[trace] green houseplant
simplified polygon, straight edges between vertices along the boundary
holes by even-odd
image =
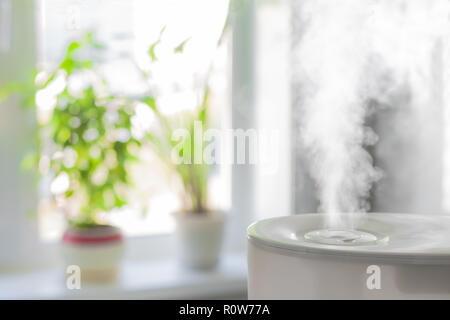
[[[208,182],[212,164],[205,156],[211,148],[211,144],[216,141],[205,141],[203,133],[210,128],[209,114],[210,102],[210,91],[207,84],[202,91],[202,96],[196,108],[182,111],[175,114],[165,114],[153,96],[144,97],[140,102],[145,103],[153,111],[158,124],[155,130],[150,130],[147,134],[147,138],[156,153],[179,180],[179,191],[182,207],[179,211],[174,213],[176,225],[176,234],[178,251],[177,256],[182,264],[188,267],[205,269],[214,267],[218,262],[225,224],[225,216],[222,212],[212,209],[208,202]],[[156,61],[155,48],[161,41],[161,39],[150,46],[149,55],[152,61]],[[174,54],[182,54],[184,46],[188,41],[186,40],[174,48]]]
[[[110,94],[105,81],[96,73],[94,60],[82,58],[104,47],[95,42],[91,32],[78,41],[68,44],[64,57],[55,70],[43,70],[34,73],[34,81],[29,84],[11,84],[2,90],[2,96],[17,91],[22,94],[27,105],[35,107],[38,121],[35,137],[35,150],[23,160],[26,167],[37,169],[41,176],[52,176],[51,191],[53,198],[67,218],[68,226],[63,237],[64,254],[67,264],[75,264],[81,266],[83,279],[101,280],[114,277],[122,254],[122,236],[120,230],[102,221],[102,214],[126,204],[126,189],[132,184],[126,170],[130,162],[136,160],[134,152],[140,145],[139,141],[133,137],[131,123],[134,112],[133,104],[129,100]]]

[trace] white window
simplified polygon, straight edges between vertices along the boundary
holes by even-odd
[[[230,65],[230,44],[227,37],[217,46],[228,12],[228,0],[213,1],[207,0],[184,1],[180,0],[159,1],[137,0],[38,0],[36,5],[38,66],[52,68],[63,57],[65,48],[69,42],[92,30],[98,42],[106,46],[105,54],[97,58],[101,65],[100,70],[114,93],[133,97],[139,97],[149,92],[149,87],[157,94],[160,107],[168,112],[176,112],[180,109],[189,108],[198,103],[199,92],[212,65],[212,75],[210,82],[212,97],[213,120],[218,127],[230,126],[230,91],[229,87]],[[143,235],[167,233],[174,229],[171,213],[179,208],[178,199],[168,182],[166,170],[150,150],[143,150],[142,164],[132,173],[136,184],[131,202],[126,208],[115,211],[108,215],[109,222],[119,225],[127,235]],[[46,192],[41,192],[39,219],[40,234],[44,240],[56,239],[62,233],[64,222],[63,216],[54,210],[55,205]],[[213,167],[210,184],[210,193],[212,204],[226,211],[230,205],[230,194],[231,174],[229,165]],[[159,37],[164,27],[163,40],[157,52],[161,56],[155,64],[149,65],[148,49]],[[173,48],[188,38],[184,52],[175,59],[167,58],[167,48]],[[139,69],[146,70],[152,68],[154,83],[147,84],[140,75]],[[49,183],[44,181],[41,185],[44,191],[48,189]]]

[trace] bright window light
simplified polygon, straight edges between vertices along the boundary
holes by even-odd
[[[163,113],[170,115],[197,107],[209,75],[213,113],[217,125],[224,126],[229,120],[228,109],[229,41],[223,41],[221,46],[217,46],[227,17],[229,0],[207,0],[132,0],[38,0],[36,5],[38,64],[40,68],[53,68],[62,57],[67,43],[92,30],[98,41],[108,48],[98,59],[101,67],[98,71],[104,75],[112,92],[132,97],[139,97],[151,91]],[[174,228],[171,213],[180,208],[180,204],[164,166],[150,150],[142,150],[142,163],[133,167],[132,174],[136,185],[131,193],[129,205],[105,215],[110,223],[119,225],[127,235],[145,235],[171,232]],[[47,176],[41,180],[39,215],[41,235],[44,240],[53,240],[62,233],[64,222],[63,216],[57,209],[57,200],[50,200],[49,185],[53,191],[64,187],[64,177]],[[211,185],[213,202],[223,209],[229,207],[230,169],[213,167]],[[45,122],[55,104],[54,92],[37,92],[38,120]],[[133,121],[133,135],[140,136],[152,123],[152,114],[137,105],[137,113]],[[148,53],[149,46],[162,36],[163,40],[154,52],[158,60],[151,62]],[[62,78],[55,83],[54,90],[59,90],[62,85],[76,91],[77,82],[68,83]],[[185,41],[182,54],[175,54],[173,48]],[[150,75],[150,83],[146,83],[141,76],[142,70]],[[102,179],[100,171],[97,178]],[[46,74],[40,74],[41,79]]]

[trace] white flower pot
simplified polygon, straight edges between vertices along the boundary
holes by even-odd
[[[124,249],[123,241],[123,237],[120,229],[112,226],[104,225],[86,228],[68,228],[64,234],[62,241],[62,246],[63,256],[66,266],[75,265],[80,267],[82,282],[107,282],[115,280],[117,276]]]
[[[221,250],[224,231],[225,220],[225,215],[220,212],[213,212],[209,213],[175,213],[176,227],[177,257],[182,266],[197,269],[209,269],[215,267],[218,262]]]

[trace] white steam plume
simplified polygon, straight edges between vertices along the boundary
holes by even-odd
[[[369,210],[368,198],[373,183],[382,177],[381,170],[374,167],[372,158],[364,147],[376,143],[378,137],[365,123],[368,112],[368,101],[374,98],[380,101],[388,99],[391,91],[407,83],[411,90],[423,90],[424,79],[418,80],[429,67],[433,48],[437,38],[448,32],[448,0],[426,0],[304,0],[301,6],[301,16],[306,20],[300,43],[294,50],[296,62],[295,75],[301,79],[299,89],[302,93],[300,129],[301,141],[309,161],[311,174],[316,184],[321,211],[328,213],[328,228],[353,227],[352,221],[344,221],[341,212],[357,213]],[[386,75],[390,78],[388,86],[380,79]]]

